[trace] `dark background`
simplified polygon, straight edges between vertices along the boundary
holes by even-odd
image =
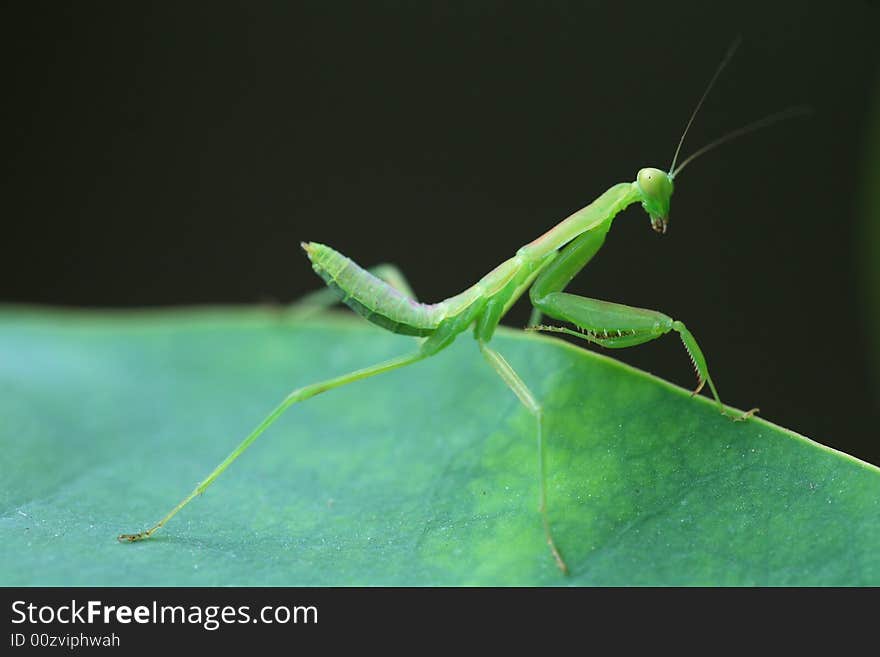
[[[657,237],[638,207],[619,216],[604,248],[569,289],[577,293],[661,310],[688,323],[703,347],[724,400],[739,407],[761,406],[764,417],[867,460],[880,464],[877,390],[871,388],[866,355],[873,333],[860,309],[856,243],[862,143],[877,66],[877,3],[738,3],[316,2],[312,3],[23,4],[0,15],[3,57],[0,301],[97,307],[286,302],[320,285],[297,244],[311,239],[332,245],[364,265],[393,260],[404,270],[422,299],[433,302],[460,291],[517,249],[616,182],[633,180],[640,166],[667,167],[687,117],[734,35],[742,34],[744,43],[712,93],[685,144],[684,155],[731,129],[790,105],[809,103],[816,112],[732,143],[689,166],[677,181],[668,236]],[[689,387],[694,382],[687,356],[675,338],[612,355]],[[529,314],[522,301],[505,322],[520,327]]]

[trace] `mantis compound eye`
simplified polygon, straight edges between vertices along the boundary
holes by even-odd
[[[659,198],[671,196],[672,190],[672,184],[667,173],[661,170],[654,168],[642,168],[637,175],[637,182],[640,189],[645,196],[651,198]]]

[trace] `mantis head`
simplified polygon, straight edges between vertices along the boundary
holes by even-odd
[[[650,218],[652,228],[659,234],[665,234],[667,230],[671,195],[674,189],[672,178],[669,174],[659,169],[650,167],[639,170],[635,184],[641,195],[641,205]]]
[[[692,113],[676,148],[668,173],[656,168],[644,168],[639,171],[634,185],[638,189],[642,206],[650,217],[652,229],[659,234],[665,234],[668,226],[670,199],[674,189],[673,180],[689,163],[716,147],[733,139],[790,118],[811,113],[810,107],[800,106],[792,107],[765,117],[731,132],[709,143],[696,151],[676,166],[683,142],[700,109],[718,77],[735,52],[741,41],[738,37],[729,48]]]

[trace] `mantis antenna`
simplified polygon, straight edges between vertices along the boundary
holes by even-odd
[[[736,138],[787,119],[811,113],[811,108],[807,106],[794,106],[764,117],[731,132],[717,139],[702,147],[688,157],[676,168],[676,163],[685,138],[697,114],[720,74],[732,57],[742,41],[741,36],[737,36],[717,68],[695,108],[678,143],[669,171],[668,177],[672,179],[691,162],[700,156],[720,145]]]
[[[722,71],[731,59],[742,41],[742,36],[737,36],[733,42],[719,65],[696,106],[689,120],[677,146],[669,171],[674,172],[676,162],[685,138],[694,120],[706,98],[713,87],[717,79]]]
[[[669,176],[672,180],[686,165],[705,153],[726,142],[736,138],[787,119],[809,114],[813,111],[809,106],[794,106],[764,117],[729,133],[713,141],[699,149],[684,160],[678,168],[670,172]]]

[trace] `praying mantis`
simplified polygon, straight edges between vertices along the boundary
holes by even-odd
[[[419,303],[402,274],[392,266],[367,271],[331,247],[313,241],[301,244],[314,269],[328,287],[312,297],[339,300],[366,319],[391,332],[416,337],[419,342],[414,352],[365,368],[298,388],[285,397],[256,427],[197,487],[150,529],[117,537],[120,542],[137,542],[153,535],[197,496],[203,493],[244,451],[290,407],[326,391],[419,362],[440,353],[461,334],[471,329],[484,359],[534,419],[539,487],[538,507],[549,552],[563,574],[569,571],[551,531],[547,510],[543,406],[503,356],[491,346],[492,337],[502,318],[527,291],[534,310],[527,329],[567,334],[607,348],[627,348],[651,341],[673,331],[678,334],[694,367],[698,382],[694,395],[707,384],[720,412],[736,421],[746,420],[759,410],[734,411],[723,404],[708,369],[707,361],[695,338],[684,323],[660,312],[580,296],[563,291],[603,245],[615,217],[632,204],[639,203],[650,219],[651,228],[659,234],[667,233],[671,198],[676,177],[695,158],[731,139],[804,112],[806,108],[793,108],[762,118],[708,144],[675,166],[684,140],[709,91],[740,43],[736,40],[720,63],[690,117],[676,149],[668,172],[650,166],[639,170],[634,181],[615,184],[589,204],[524,246],[466,290],[436,304]],[[543,316],[571,324],[575,328],[540,324]]]

